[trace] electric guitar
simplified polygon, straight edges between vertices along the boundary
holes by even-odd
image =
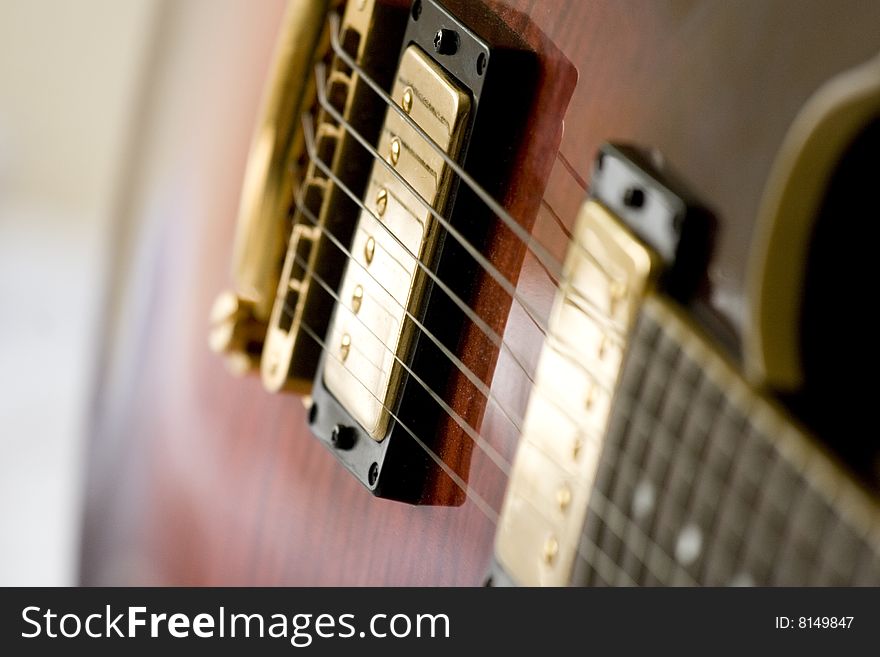
[[[116,334],[144,336],[136,355],[117,337],[99,388],[84,539],[83,576],[85,583],[493,585],[841,585],[880,584],[880,444],[871,428],[872,386],[862,383],[877,355],[870,319],[871,244],[857,230],[877,212],[870,195],[880,112],[880,39],[875,35],[880,6],[797,2],[544,2],[445,0],[292,0],[285,9],[236,213],[228,202],[221,217],[193,212],[183,245],[171,248],[168,217],[153,220],[162,240],[141,240],[133,248],[154,264],[124,289],[149,291],[153,310]]]

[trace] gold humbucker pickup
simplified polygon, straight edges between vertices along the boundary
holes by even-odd
[[[522,435],[499,520],[496,541],[496,558],[515,581],[524,586],[568,584],[601,451],[601,441],[610,412],[612,396],[621,368],[624,347],[642,298],[651,286],[657,269],[657,257],[598,201],[591,199],[584,204],[575,227],[575,234],[565,262],[562,281],[554,303],[527,410]]]
[[[380,136],[378,151],[386,160],[374,162],[365,194],[365,210],[360,213],[351,248],[352,255],[342,280],[337,308],[326,340],[332,356],[324,360],[324,385],[375,440],[382,440],[388,427],[389,415],[402,374],[400,363],[406,361],[414,327],[407,314],[417,315],[427,279],[417,260],[430,268],[438,241],[439,223],[424,204],[428,204],[442,216],[450,203],[451,175],[442,157],[390,107]],[[392,98],[449,156],[458,157],[471,107],[470,96],[417,46],[411,45],[403,53],[392,91]],[[389,164],[422,199],[414,195],[389,169]]]
[[[688,304],[704,281],[714,222],[711,214],[667,167],[661,167],[662,158],[632,146],[604,144],[597,155],[588,197],[579,213],[549,321],[524,422],[496,532],[495,552],[497,581],[529,586],[562,586],[570,583],[576,560],[583,556],[582,532],[594,495],[594,486],[616,394],[633,329],[645,299],[658,295]]]

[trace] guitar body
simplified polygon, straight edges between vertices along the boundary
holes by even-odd
[[[257,377],[234,378],[206,345],[207,320],[214,297],[227,283],[240,183],[274,30],[283,9],[277,2],[247,8],[231,9],[227,22],[215,17],[210,31],[238,30],[241,46],[233,52],[217,37],[208,62],[189,52],[189,63],[208,75],[227,70],[225,84],[200,82],[183,105],[170,62],[157,63],[154,78],[156,116],[175,111],[175,128],[154,118],[145,134],[174,150],[170,175],[156,175],[160,149],[142,142],[125,209],[136,223],[121,261],[92,426],[82,562],[85,584],[276,585],[481,585],[491,568],[495,525],[471,498],[456,506],[413,506],[374,497],[310,433],[303,401],[292,395],[266,393]],[[705,298],[735,342],[744,326],[746,266],[755,219],[771,166],[788,128],[804,102],[825,80],[874,56],[879,46],[880,4],[789,0],[730,3],[724,0],[643,2],[502,0],[489,5],[539,53],[545,102],[562,101],[564,82],[555,77],[570,63],[578,73],[567,109],[554,109],[565,121],[554,142],[553,129],[541,128],[529,147],[547,163],[545,204],[535,210],[533,235],[562,261],[598,146],[609,139],[657,147],[718,217],[719,225]],[[502,354],[486,374],[494,396],[523,416],[532,383]],[[521,265],[509,263],[521,294],[543,313],[549,313],[556,288],[536,260],[527,254]],[[476,448],[470,456],[469,483],[493,509],[500,509],[508,477]],[[490,403],[482,415],[481,432],[503,458],[513,460],[519,438]],[[538,360],[543,335],[515,304],[503,328],[505,338]],[[509,299],[498,303],[504,317]]]

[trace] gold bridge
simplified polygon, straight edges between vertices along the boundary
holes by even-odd
[[[264,386],[271,391],[287,390],[307,395],[312,385],[321,349],[299,331],[303,321],[323,335],[332,312],[333,301],[311,280],[314,272],[335,287],[345,259],[326,234],[346,245],[357,215],[356,209],[307,155],[300,120],[303,112],[310,112],[316,125],[317,154],[349,188],[360,194],[370,158],[351,136],[318,104],[314,66],[322,60],[328,62],[330,71],[323,91],[332,106],[355,130],[373,140],[380,124],[382,102],[338,54],[338,48],[381,84],[388,85],[408,12],[401,3],[387,0],[360,0],[348,2],[338,26],[338,42],[332,51],[328,9],[343,3],[324,0],[304,0],[290,3],[279,38],[260,119],[252,143],[243,187],[233,257],[234,290],[221,294],[212,310],[210,347],[226,356],[228,365],[238,374],[260,368]],[[299,208],[290,209],[295,198],[300,200]]]
[[[337,354],[324,362],[324,384],[374,439],[381,440],[387,429],[389,413],[401,375],[400,362],[406,360],[414,326],[406,315],[417,315],[427,277],[415,258],[430,268],[438,236],[438,223],[425,204],[442,214],[448,206],[451,184],[450,170],[440,155],[392,109],[388,109],[377,149],[386,161],[374,161],[366,192],[366,209],[360,214],[351,249],[352,255],[340,286],[340,299],[326,342]],[[470,108],[470,98],[447,74],[415,45],[411,45],[403,54],[391,95],[419,126],[453,158],[459,153]],[[390,166],[403,177],[421,200],[389,170]]]
[[[498,525],[495,550],[498,561],[518,584],[529,586],[562,586],[569,582],[601,450],[601,442],[609,415],[612,395],[620,372],[625,344],[641,300],[654,281],[659,259],[597,200],[587,200],[577,220],[574,237],[565,262],[561,284],[554,303],[527,410],[523,430]]]

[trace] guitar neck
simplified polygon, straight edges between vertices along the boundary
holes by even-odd
[[[875,506],[832,459],[767,400],[754,392],[670,300],[654,297],[646,299],[631,339],[596,476],[573,579],[578,584],[607,585],[880,585],[880,527]]]

